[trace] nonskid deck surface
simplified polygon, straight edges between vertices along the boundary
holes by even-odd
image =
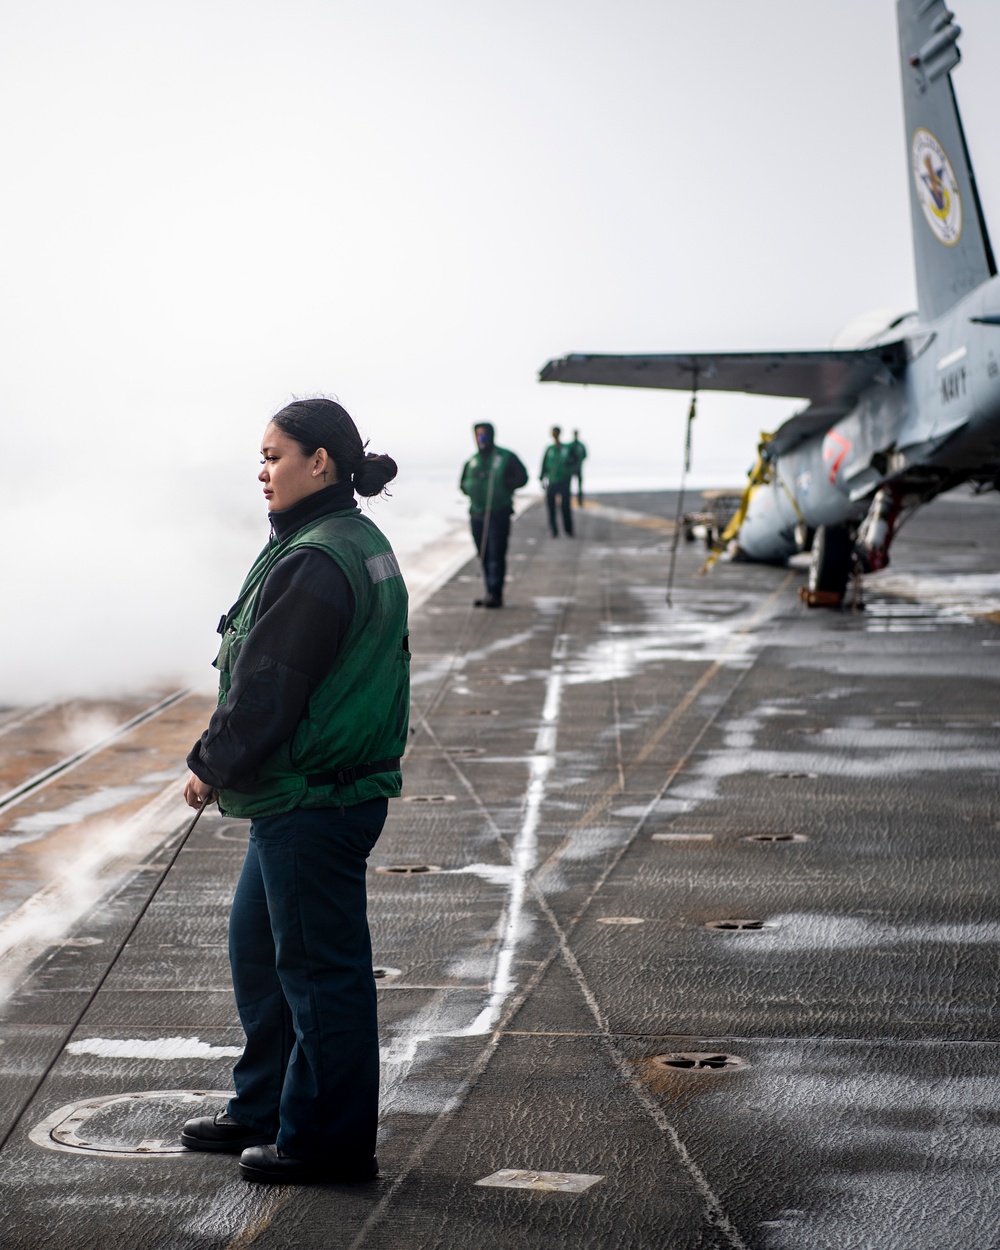
[[[1000,1059],[996,1006],[1000,615],[998,500],[942,499],[906,528],[863,613],[807,611],[796,598],[804,573],[733,563],[700,578],[703,550],[681,545],[672,609],[662,600],[670,537],[673,497],[622,494],[578,513],[578,538],[551,540],[537,507],[515,522],[506,608],[496,613],[471,608],[481,584],[471,563],[413,615],[414,717],[404,790],[372,858],[369,893],[383,1036],[382,1177],[373,1185],[263,1188],[240,1181],[233,1158],[180,1153],[175,1136],[186,1115],[222,1106],[240,1041],[225,956],[227,910],[246,839],[246,824],[208,813],[176,854],[187,817],[172,787],[212,700],[188,693],[0,811],[0,944],[5,993],[0,1029],[0,1246],[185,1250],[363,1247],[672,1247],[964,1247],[997,1241]],[[66,761],[87,734],[66,737],[66,707],[3,712],[6,794]],[[110,731],[179,692],[162,690],[106,710]]]

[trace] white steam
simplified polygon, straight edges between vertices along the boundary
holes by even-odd
[[[175,477],[147,464],[137,477],[124,473],[112,454],[108,479],[65,482],[55,494],[11,491],[6,500],[22,534],[31,534],[31,541],[9,543],[5,549],[5,583],[10,589],[9,608],[0,615],[0,705],[35,704],[54,697],[89,696],[214,684],[215,628],[221,614],[235,601],[243,578],[268,537],[269,523],[256,472],[255,431],[248,428],[246,442],[230,463],[182,469]],[[363,504],[367,513],[387,532],[414,591],[432,583],[439,566],[452,568],[474,552],[463,532],[463,511],[451,465],[444,472],[415,467],[390,486],[392,497]],[[66,751],[93,739],[93,727],[84,724],[68,729]]]
[[[109,819],[91,822],[82,827],[85,835],[77,839],[71,853],[64,847],[53,851],[40,867],[40,873],[49,882],[0,922],[0,1000],[15,989],[28,966],[51,946],[63,941],[75,925],[119,882],[140,866],[170,831],[179,826],[186,812],[180,792],[179,777],[135,814],[119,821]]]

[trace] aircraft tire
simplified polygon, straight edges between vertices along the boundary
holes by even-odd
[[[841,597],[845,594],[851,571],[853,548],[853,541],[846,526],[819,526],[816,531],[813,542],[809,569],[808,584],[809,591],[832,592]]]

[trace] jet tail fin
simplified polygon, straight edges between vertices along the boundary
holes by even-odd
[[[949,73],[962,59],[956,42],[961,32],[943,0],[897,0],[904,106],[910,171],[910,197],[919,311],[924,320],[936,319],[997,271]]]

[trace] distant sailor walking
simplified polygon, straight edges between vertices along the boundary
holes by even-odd
[[[224,815],[250,819],[248,851],[231,910],[229,935],[231,974],[247,1044],[234,1069],[235,1094],[222,1114],[188,1121],[180,1140],[190,1149],[239,1153],[242,1175],[254,1181],[367,1180],[377,1175],[376,1142],[379,1066],[375,985],[366,912],[365,862],[384,825],[388,799],[399,795],[409,707],[409,661],[406,590],[388,540],[356,506],[354,495],[376,496],[397,472],[389,456],[367,454],[350,415],[336,402],[319,399],[294,402],[275,415],[264,433],[261,474],[273,536],[250,570],[239,597],[221,623],[219,706],[189,756],[185,801],[197,808],[217,796]]]
[[[561,427],[552,427],[552,444],[545,450],[540,473],[540,480],[546,490],[546,500],[550,532],[553,537],[558,537],[556,514],[557,500],[559,504],[564,531],[568,537],[573,535],[573,521],[571,511],[571,486],[576,462],[570,447],[561,443]]]
[[[583,507],[582,465],[587,456],[587,451],[585,446],[579,438],[579,430],[573,430],[573,439],[567,448],[576,460],[576,467],[573,476],[577,483],[577,504]]]
[[[474,600],[475,606],[493,609],[502,607],[506,565],[506,559],[514,492],[528,482],[528,472],[514,452],[495,445],[493,424],[480,422],[473,427],[478,452],[464,464],[460,480],[460,490],[470,498],[470,526],[483,569],[486,597]]]

